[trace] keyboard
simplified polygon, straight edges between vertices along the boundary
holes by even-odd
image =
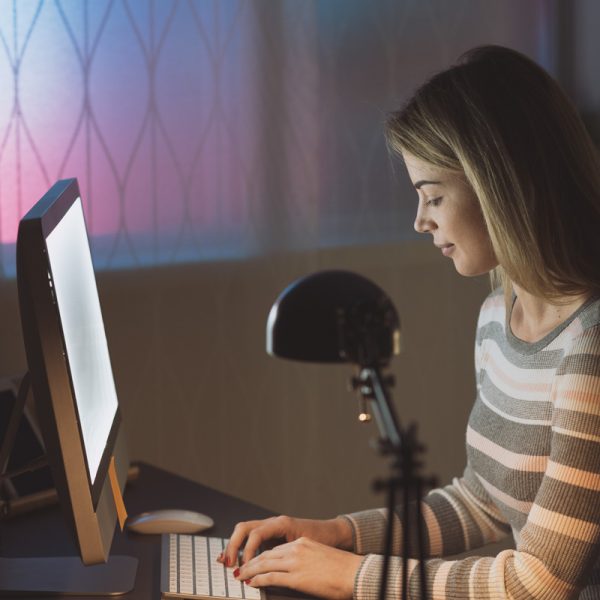
[[[227,568],[221,563],[217,562],[217,558],[227,545],[228,539],[196,535],[174,534],[164,534],[162,538],[161,559],[161,590],[162,598],[230,598],[254,600],[267,600],[264,591],[250,586],[235,579],[233,573],[235,567]]]

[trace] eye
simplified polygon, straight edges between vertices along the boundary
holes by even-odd
[[[429,206],[438,207],[441,202],[443,198],[443,197],[439,196],[441,197],[436,197],[425,201],[425,206]]]

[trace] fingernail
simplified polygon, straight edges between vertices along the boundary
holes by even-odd
[[[244,583],[247,584],[251,584],[252,579],[251,581],[251,579],[246,579]]]
[[[239,568],[236,568],[233,572],[233,576],[237,578],[238,577],[240,572]]]

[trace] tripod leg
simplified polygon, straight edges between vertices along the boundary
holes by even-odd
[[[384,559],[380,583],[380,587],[379,600],[385,600],[386,596],[389,565],[392,548],[394,518],[393,520],[395,504],[395,482],[393,478],[391,478],[388,483],[388,519],[385,542],[384,553]]]

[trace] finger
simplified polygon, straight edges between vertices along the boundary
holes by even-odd
[[[295,542],[290,542],[278,545],[269,550],[266,550],[258,554],[255,553],[249,554],[250,558],[246,560],[246,553],[252,550],[251,539],[252,533],[248,540],[240,565],[245,565],[265,560],[274,559],[279,559],[288,557],[290,550],[295,548]]]
[[[242,580],[252,579],[257,575],[272,572],[289,572],[289,561],[285,560],[285,557],[265,558],[262,555],[239,568],[236,578]]]
[[[272,586],[292,588],[290,574],[286,572],[268,572],[270,573],[259,574],[248,581],[246,581],[246,584],[252,587],[258,588],[263,587]]]
[[[257,555],[261,546],[266,540],[271,539],[280,535],[279,529],[274,521],[264,521],[263,524],[250,532],[247,538],[242,557],[242,565],[254,559]]]
[[[222,562],[229,567],[234,566],[237,562],[238,554],[241,547],[252,528],[257,526],[258,521],[248,521],[236,524],[227,545],[222,554],[220,562]]]

